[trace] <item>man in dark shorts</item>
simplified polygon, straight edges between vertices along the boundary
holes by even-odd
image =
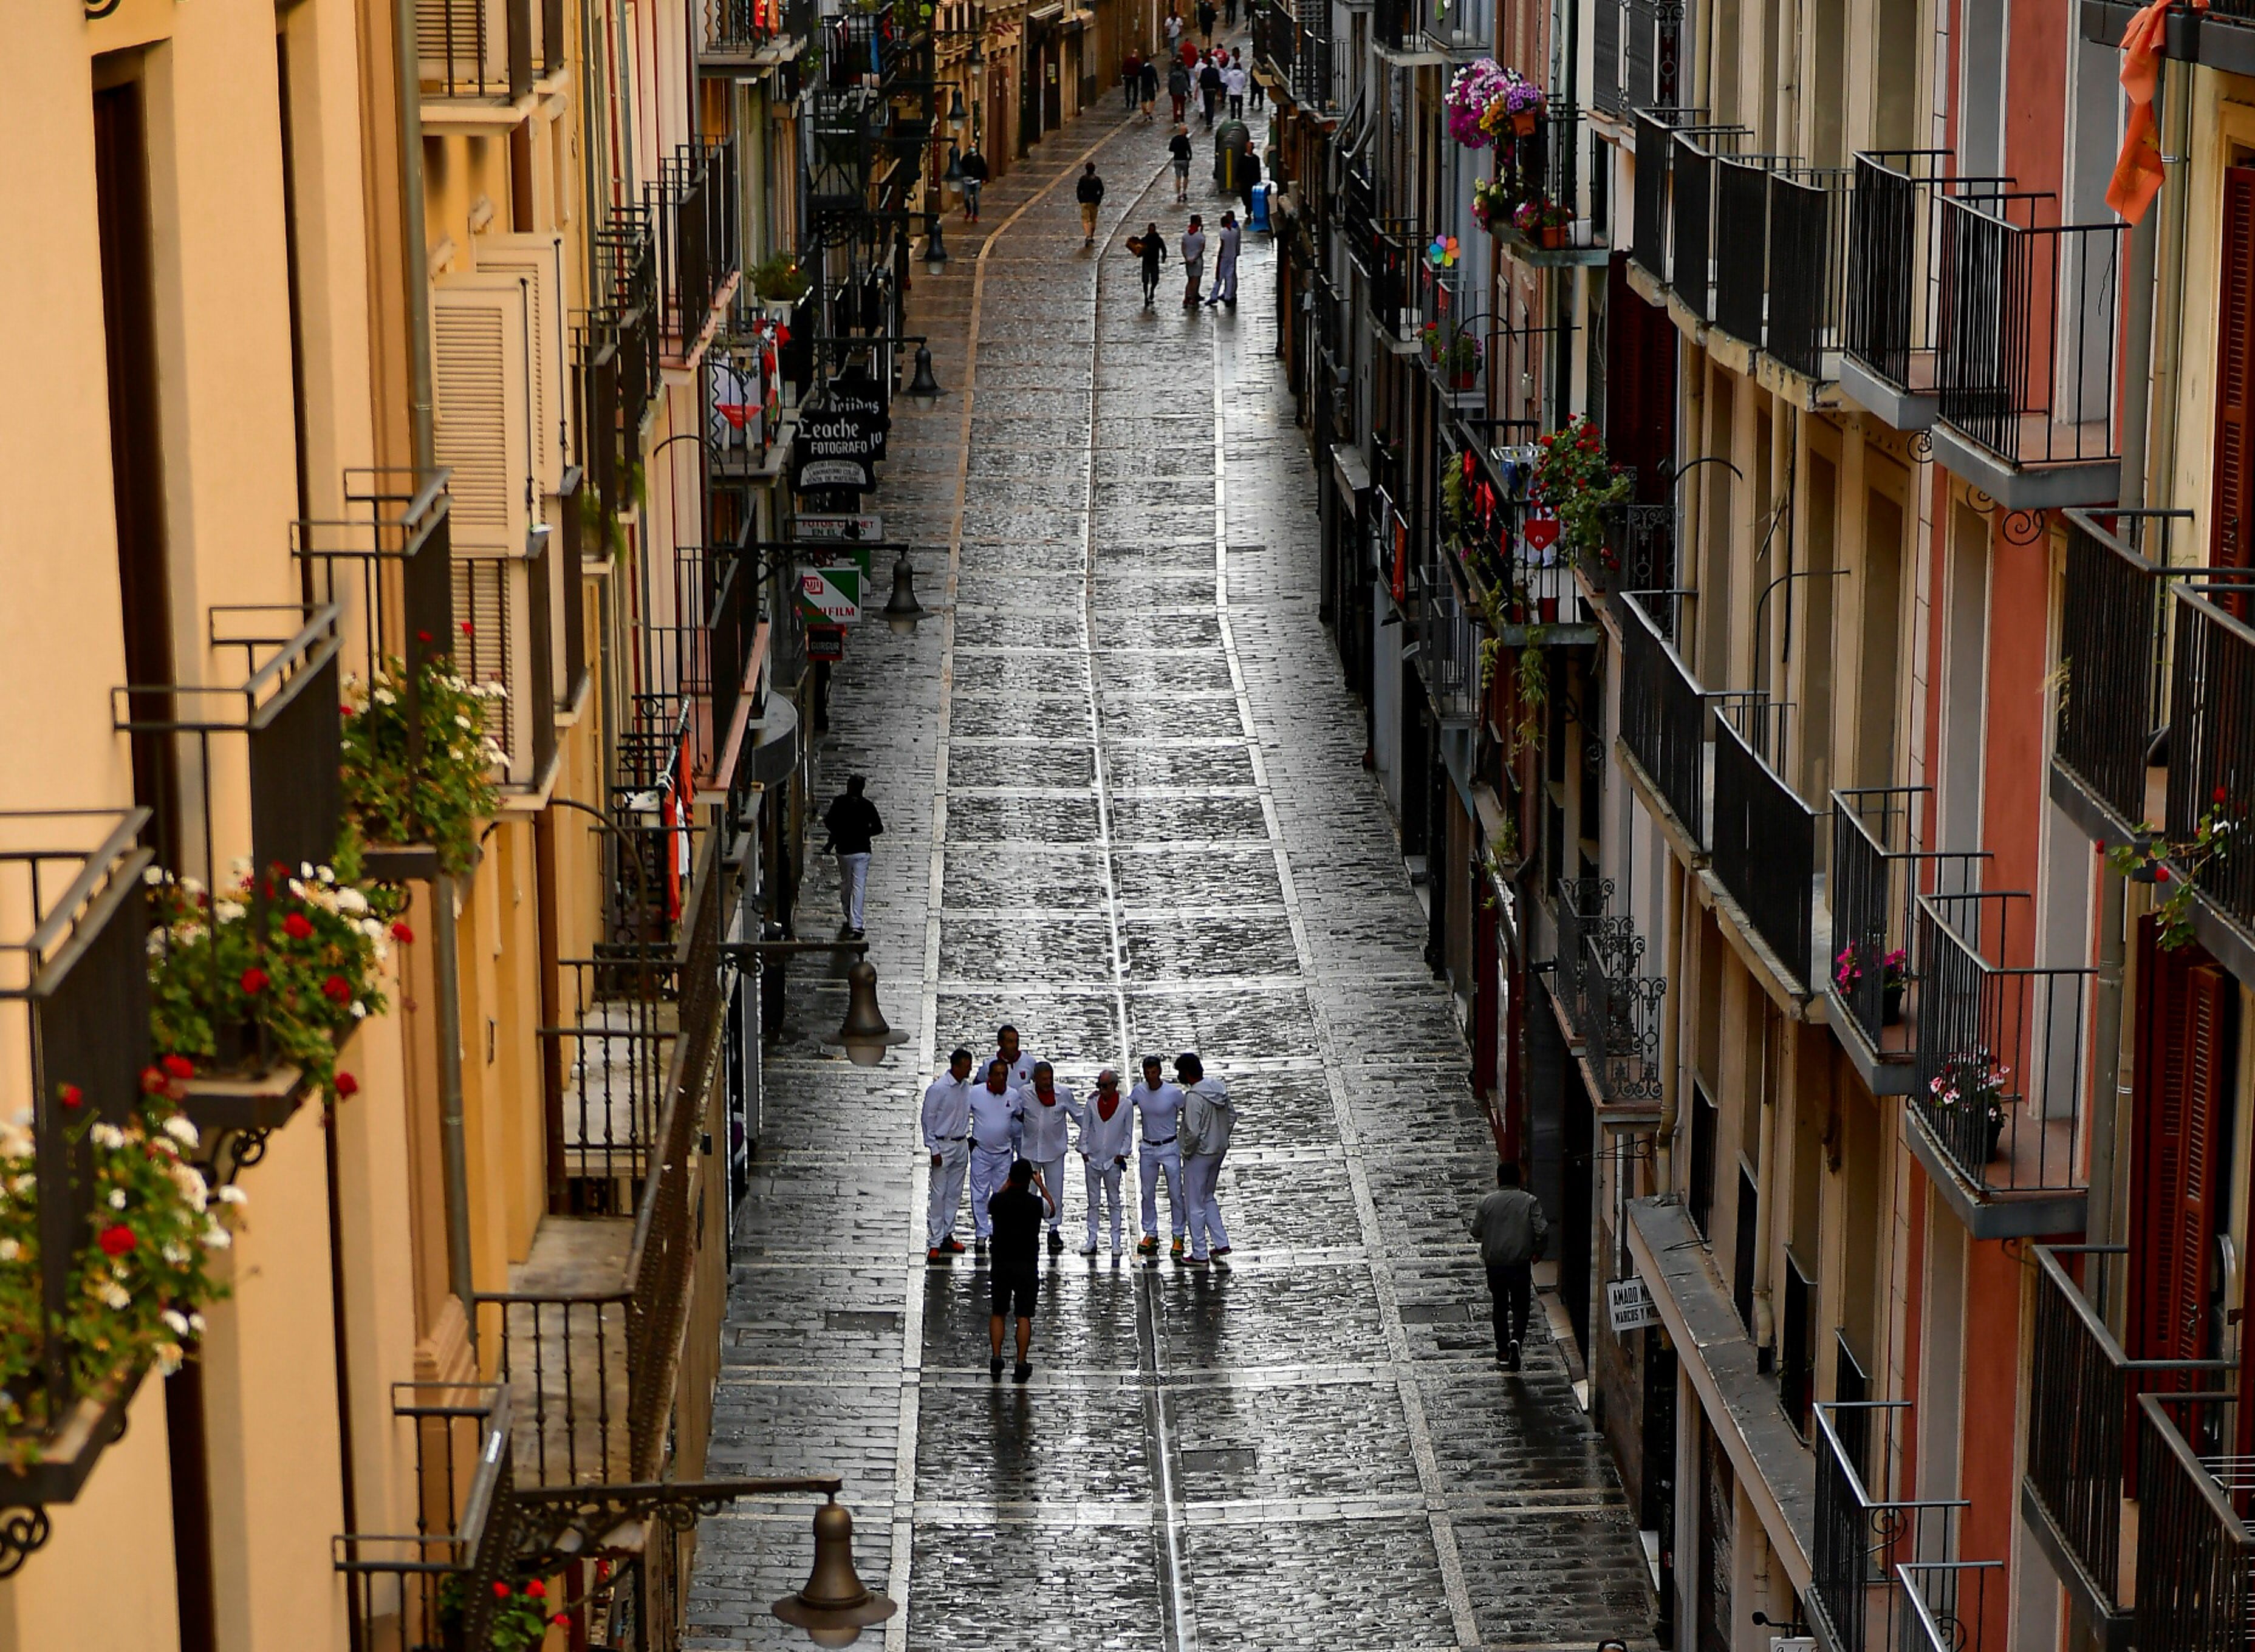
[[[1021,1158],[1013,1163],[1005,1186],[992,1196],[988,1208],[992,1222],[990,1263],[990,1378],[999,1380],[1003,1366],[1004,1320],[1015,1313],[1017,1358],[1013,1380],[1021,1385],[1029,1381],[1032,1368],[1029,1358],[1034,1312],[1040,1282],[1041,1236],[1053,1203],[1030,1161]]]

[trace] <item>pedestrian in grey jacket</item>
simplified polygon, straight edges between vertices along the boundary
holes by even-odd
[[[1184,1191],[1189,1216],[1190,1260],[1194,1266],[1225,1261],[1232,1250],[1217,1199],[1218,1176],[1234,1124],[1234,1110],[1223,1081],[1205,1074],[1199,1057],[1187,1053],[1177,1058],[1177,1080],[1184,1096],[1179,1131],[1183,1152]]]
[[[1521,1186],[1520,1166],[1508,1161],[1497,1166],[1497,1190],[1484,1196],[1469,1226],[1472,1236],[1479,1242],[1491,1292],[1498,1363],[1508,1370],[1519,1370],[1531,1305],[1533,1263],[1542,1256],[1549,1225],[1537,1199]]]

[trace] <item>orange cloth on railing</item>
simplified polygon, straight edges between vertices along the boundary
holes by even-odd
[[[2132,105],[2120,153],[2106,196],[2107,205],[2131,223],[2139,222],[2160,187],[2164,172],[2153,107],[2167,15],[2176,0],[2153,0],[2132,18],[2121,42],[2125,60],[2118,77]],[[2188,0],[2193,10],[2206,10],[2209,0]]]

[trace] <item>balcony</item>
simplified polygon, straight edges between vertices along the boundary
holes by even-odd
[[[650,218],[655,230],[661,352],[669,366],[692,368],[715,331],[741,278],[741,242],[738,230],[736,149],[733,142],[684,144],[661,162],[661,178],[647,191]]]
[[[1862,151],[1854,158],[1841,377],[1843,388],[1853,400],[1899,430],[1917,432],[1929,428],[1938,413],[1936,330],[1942,308],[1939,280],[1938,202],[1948,192],[1983,185],[1953,177],[1951,150]]]
[[[2255,0],[2212,0],[2204,11],[2180,5],[2167,16],[2162,56],[2237,74],[2255,74]],[[2143,7],[2128,0],[2082,0],[2081,17],[2083,38],[2097,45],[2118,48],[2130,19]]]
[[[149,816],[137,811],[0,814],[0,1019],[7,1110],[29,1116],[37,1227],[13,1237],[25,1248],[6,1269],[38,1276],[11,1282],[29,1298],[5,1360],[10,1393],[7,1461],[27,1460],[24,1467],[0,1466],[0,1507],[14,1511],[0,1527],[0,1578],[13,1572],[48,1536],[47,1506],[72,1502],[105,1447],[119,1435],[143,1370],[103,1371],[100,1353],[80,1347],[71,1331],[88,1310],[72,1278],[81,1252],[90,1252],[98,1195],[88,1121],[125,1127],[141,1117],[141,1074],[151,1055],[142,872],[152,858],[137,842]]]
[[[1920,1500],[1886,1494],[1886,1483],[1902,1470],[1910,1430],[1910,1406],[1904,1401],[1818,1404],[1812,1583],[1803,1603],[1820,1644],[1836,1652],[1972,1652],[1980,1646],[1991,1594],[1999,1618],[2005,1608],[2000,1563],[1955,1563],[1963,1500]]]
[[[239,655],[241,676],[219,685],[127,685],[112,690],[113,726],[133,739],[137,788],[153,800],[149,832],[157,866],[192,901],[218,903],[249,882],[251,869],[329,863],[336,851],[342,819],[341,688],[336,608],[280,606],[213,608],[208,614],[207,644],[218,656]],[[174,1052],[194,1060],[198,1072],[181,1109],[204,1136],[203,1150],[214,1167],[248,1163],[265,1134],[292,1117],[306,1086],[304,1074],[284,1061],[255,1018],[221,947],[203,944],[194,936],[164,932],[151,956],[162,961],[174,946],[191,947],[191,979],[175,1032]],[[242,910],[229,922],[255,921]]]
[[[1665,632],[1647,604],[1665,599],[1632,594],[1612,603],[1622,633],[1622,691],[1620,738],[1637,786],[1665,810],[1664,830],[1681,854],[1696,864],[1704,863],[1708,834],[1710,785],[1706,697],[1666,636],[1673,634],[1672,616]]]
[[[1529,267],[1602,266],[1611,259],[1612,234],[1609,193],[1612,171],[1610,153],[1599,145],[1585,112],[1569,103],[1553,102],[1537,116],[1534,132],[1524,136],[1507,136],[1498,140],[1496,182],[1503,191],[1502,207],[1489,221],[1497,241],[1514,261]],[[1567,221],[1549,228],[1522,231],[1513,225],[1511,214],[1525,204],[1563,209]]]
[[[1594,595],[1670,592],[1675,584],[1678,511],[1671,502],[1660,504],[1627,503],[1615,508],[1606,515],[1602,548],[1594,558],[1584,556],[1577,566]]]
[[[1597,111],[1619,122],[1631,119],[1635,110],[1671,106],[1676,98],[1683,7],[1668,0],[1599,0],[1593,15],[1592,103]]]
[[[1482,700],[1481,630],[1476,609],[1451,570],[1434,562],[1417,570],[1418,602],[1415,625],[1418,648],[1416,668],[1444,730],[1465,728],[1478,720]]]
[[[2255,628],[2241,617],[2255,590],[2244,583],[2229,588],[2187,583],[2173,590],[2174,642],[2168,715],[2167,832],[2174,842],[2189,841],[2203,816],[2227,812],[2235,834],[2230,852],[2214,855],[2191,870],[2196,929],[2211,951],[2243,961],[2255,959],[2255,858],[2236,836],[2248,829],[2248,800],[2255,797]],[[2221,914],[2229,924],[2212,922],[2212,914]],[[2234,573],[2241,582],[2250,578],[2243,569]]]
[[[2126,1495],[2139,1484],[2139,1455],[2153,1441],[2139,1429],[2141,1395],[2223,1385],[2221,1377],[2233,1369],[2230,1362],[2130,1359],[2108,1328],[2105,1314],[2122,1312],[2131,1278],[2127,1250],[2120,1246],[2036,1247],[2036,1298],[2022,1504],[2024,1518],[2058,1576],[2105,1647],[2119,1649],[2129,1641],[2136,1590],[2131,1564],[2138,1540],[2137,1507]]]
[[[1804,803],[1768,760],[1782,742],[1783,721],[1780,708],[1752,696],[1734,696],[1716,716],[1712,775],[1711,866],[1718,881],[1740,910],[1732,920],[1771,954],[1771,971],[1801,998],[1814,994],[1818,976],[1812,950],[1818,887],[1816,812]]]
[[[1832,793],[1832,848],[1828,885],[1830,910],[1830,962],[1822,969],[1833,1026],[1858,1074],[1874,1095],[1909,1095],[1915,1080],[1913,990],[1918,976],[1913,955],[1921,939],[1916,900],[1925,892],[1963,893],[1975,888],[1986,855],[1922,850],[1917,847],[1927,788],[1837,789]]]
[[[558,753],[556,710],[564,690],[563,663],[554,641],[552,565],[561,553],[553,550],[554,529],[537,528],[521,554],[463,553],[453,560],[453,608],[464,625],[453,651],[456,670],[474,683],[499,685],[506,695],[489,709],[487,732],[503,752],[497,780],[506,792],[543,798],[553,780]]]
[[[1715,208],[1718,157],[1733,156],[1750,130],[1742,127],[1701,125],[1677,128],[1669,134],[1670,150],[1667,171],[1667,290],[1696,325],[1714,320],[1717,236]]]
[[[1424,348],[1421,332],[1423,318],[1417,299],[1416,271],[1422,263],[1423,242],[1416,220],[1380,218],[1372,225],[1366,259],[1368,313],[1383,347],[1396,354],[1413,354]]]
[[[2071,226],[2057,222],[2058,201],[2051,194],[1970,191],[1937,197],[1941,309],[1935,332],[1937,419],[1933,436],[1936,459],[2010,509],[2028,511],[2112,500],[2119,486],[2119,444],[2114,403],[2122,258],[2128,228],[2120,222]]]
[[[697,13],[700,25],[699,59],[699,71],[719,74],[783,62],[795,56],[797,45],[819,24],[815,0],[699,0]]]
[[[566,38],[563,0],[416,0],[418,85],[426,105],[439,105],[428,117],[446,124],[459,115],[446,105],[467,100],[508,106],[530,94],[536,77],[554,74],[563,67]]]
[[[896,17],[895,6],[889,1],[870,10],[849,10],[823,18],[824,55],[820,71],[821,84],[830,88],[863,87],[880,95],[889,92],[920,32]]]
[[[1587,878],[1559,880],[1555,913],[1557,965],[1553,990],[1579,1050],[1591,1096],[1601,1115],[1620,1122],[1622,1115],[1657,1114],[1662,1088],[1659,1054],[1661,1004],[1667,990],[1666,978],[1645,972],[1642,962],[1647,945],[1629,914],[1609,912],[1615,889],[1612,879]]]
[[[1941,1194],[1976,1239],[2075,1233],[2083,1227],[2085,1194],[2084,1042],[2091,970],[2014,964],[2034,943],[2032,899],[2016,892],[1921,895],[1915,987],[1918,1012],[1907,1138]]]
[[[2242,1652],[2254,1643],[2251,1579],[2255,1579],[2255,1534],[2248,1524],[2255,1490],[2230,1414],[2237,1396],[2166,1398],[2150,1392],[2139,1395],[2140,1429],[2136,1601],[2130,1639],[2139,1648],[2199,1648],[2201,1652]]]
[[[2118,843],[2163,810],[2153,794],[2151,762],[2157,729],[2161,726],[2166,646],[2163,570],[2132,549],[2153,530],[2167,528],[2167,518],[2112,517],[2121,536],[2083,512],[2069,512],[2066,520],[2066,562],[2060,641],[2060,687],[2050,787],[2056,800],[2094,838]],[[2167,539],[2159,538],[2163,563],[2167,562]]]
[[[344,1578],[353,1645],[407,1652],[475,1652],[487,1647],[495,1585],[507,1574],[512,1556],[509,1508],[512,1476],[509,1395],[500,1385],[404,1382],[392,1386],[393,1416],[410,1442],[414,1463],[415,1531],[394,1535],[345,1534],[333,1539],[334,1567]]]
[[[1444,463],[1470,466],[1468,520],[1454,525],[1450,540],[1455,547],[1476,608],[1489,610],[1502,622],[1495,638],[1505,648],[1526,647],[1539,629],[1542,642],[1563,646],[1595,643],[1598,630],[1585,609],[1575,580],[1575,561],[1569,549],[1554,536],[1539,543],[1529,533],[1530,508],[1524,493],[1533,458],[1532,448],[1483,449],[1491,463],[1461,453],[1447,455]]]

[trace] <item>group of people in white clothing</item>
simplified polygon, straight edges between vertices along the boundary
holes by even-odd
[[[1084,1257],[1099,1255],[1102,1218],[1108,1215],[1111,1257],[1117,1264],[1124,1256],[1121,1174],[1135,1153],[1141,1194],[1139,1255],[1156,1259],[1159,1248],[1157,1194],[1163,1180],[1167,1190],[1173,1256],[1195,1265],[1226,1264],[1232,1250],[1218,1199],[1219,1176],[1234,1125],[1233,1108],[1223,1080],[1207,1074],[1197,1054],[1180,1054],[1170,1082],[1159,1056],[1143,1058],[1141,1080],[1122,1097],[1118,1074],[1108,1068],[1096,1074],[1092,1093],[1084,1098],[1058,1079],[1051,1064],[1025,1052],[1015,1027],[999,1028],[995,1053],[977,1073],[970,1049],[955,1049],[947,1071],[927,1087],[922,1113],[922,1136],[931,1160],[927,1257],[935,1263],[965,1250],[954,1231],[967,1182],[975,1250],[983,1256],[993,1229],[990,1205],[1018,1159],[1028,1161],[1048,1202],[1048,1248],[1052,1256],[1064,1250],[1064,1176],[1069,1154],[1082,1159],[1086,1202]]]

